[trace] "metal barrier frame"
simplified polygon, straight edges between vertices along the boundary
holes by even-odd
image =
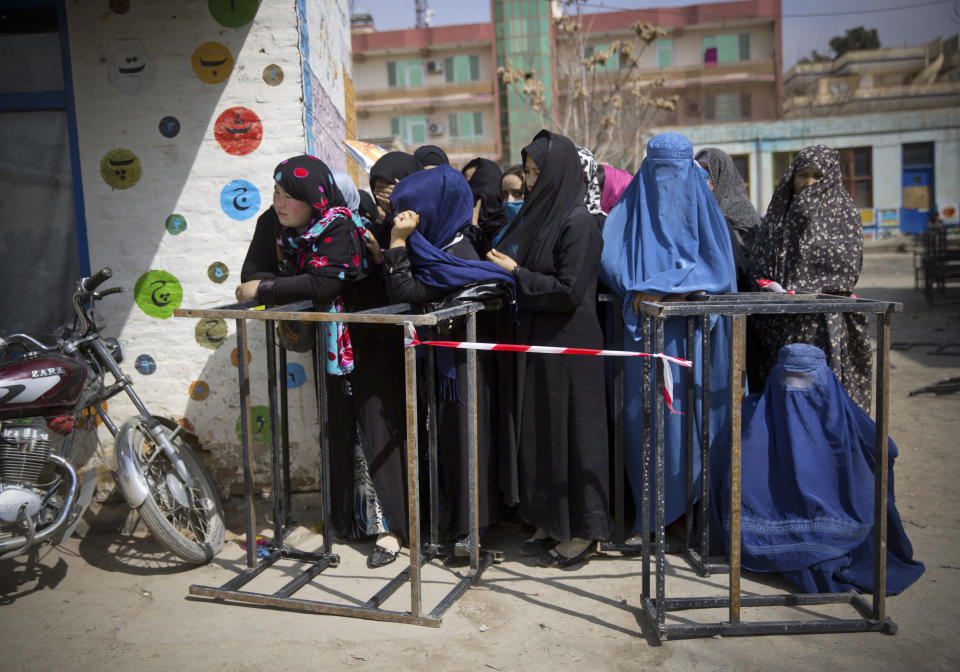
[[[467,340],[476,341],[476,314],[486,306],[476,301],[425,313],[417,313],[411,304],[399,304],[353,313],[309,312],[313,304],[305,301],[264,309],[255,302],[237,303],[209,309],[181,308],[173,313],[178,317],[232,319],[236,321],[247,547],[246,569],[220,587],[191,585],[188,592],[193,596],[306,612],[437,627],[441,626],[443,613],[475,583],[490,564],[502,560],[502,552],[480,549],[479,538],[476,351],[467,351],[468,419],[468,477],[470,492],[469,568],[454,587],[429,613],[424,610],[421,597],[421,567],[436,557],[440,551],[438,521],[438,470],[435,390],[433,384],[433,350],[427,349],[428,464],[431,511],[430,540],[421,543],[420,516],[416,366],[415,348],[405,349],[406,435],[410,564],[360,607],[298,598],[293,594],[325,570],[339,566],[339,556],[332,552],[331,526],[329,436],[325,363],[317,348],[323,343],[321,322],[364,323],[400,327],[407,321],[416,326],[432,326],[446,320],[466,319]],[[283,542],[292,525],[286,380],[286,353],[281,347],[278,368],[274,325],[279,320],[313,322],[316,328],[313,364],[320,431],[323,540],[322,552],[304,552],[289,547]],[[273,538],[269,545],[269,555],[259,563],[256,555],[253,486],[249,369],[246,361],[248,320],[264,321],[266,333],[269,410],[271,419]],[[308,565],[300,574],[272,594],[243,591],[242,587],[281,559],[292,559]],[[383,609],[379,607],[408,580],[411,592],[411,610],[403,612]]]
[[[640,303],[645,352],[662,352],[664,345],[664,320],[670,317],[687,317],[687,358],[693,359],[696,320],[700,320],[702,328],[702,368],[704,380],[709,380],[709,320],[711,315],[730,317],[733,325],[730,348],[731,464],[729,556],[727,564],[710,564],[708,555],[709,457],[709,386],[703,385],[702,419],[700,449],[702,467],[699,548],[694,548],[692,470],[694,443],[693,423],[687,423],[686,441],[687,461],[687,523],[680,553],[703,577],[712,572],[729,572],[727,597],[666,598],[665,589],[665,553],[674,550],[667,547],[665,532],[664,469],[664,401],[654,391],[663,386],[662,368],[656,368],[651,386],[650,359],[644,359],[642,393],[644,420],[642,443],[644,470],[641,510],[642,558],[642,619],[655,630],[660,639],[715,636],[880,631],[893,634],[898,628],[885,612],[886,583],[887,500],[890,324],[892,313],[903,311],[900,303],[819,294],[799,295],[750,293],[694,297],[686,302]],[[875,474],[874,589],[871,604],[857,594],[794,594],[741,596],[741,469],[741,403],[743,395],[746,315],[830,314],[834,313],[869,313],[877,317],[876,428],[875,450],[878,457]],[[847,602],[859,612],[861,618],[821,618],[791,621],[741,621],[741,607],[818,605]],[[666,624],[666,611],[728,608],[727,622]],[[622,475],[622,366],[615,383],[619,386],[617,414],[619,450],[617,467]],[[655,542],[650,547],[650,478],[656,478]],[[655,595],[651,595],[651,549],[655,557]],[[687,384],[687,408],[694,407],[694,385]],[[616,501],[622,516],[622,485]],[[622,542],[622,517],[617,530]],[[692,368],[687,375],[692,383]]]

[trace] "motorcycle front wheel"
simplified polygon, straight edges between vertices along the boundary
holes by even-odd
[[[225,534],[224,515],[216,487],[208,473],[191,448],[180,438],[164,427],[157,427],[172,441],[194,482],[190,485],[182,479],[160,446],[155,443],[143,419],[135,418],[128,422],[130,431],[121,431],[118,436],[132,443],[127,448],[136,461],[138,470],[149,488],[149,494],[138,510],[143,521],[155,538],[166,548],[189,563],[202,564],[211,560],[223,545]]]

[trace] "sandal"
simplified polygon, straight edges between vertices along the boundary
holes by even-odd
[[[597,548],[597,540],[592,540],[580,553],[572,557],[568,557],[560,553],[555,549],[551,549],[538,558],[538,565],[547,568],[553,567],[558,568],[566,568],[587,560],[589,556],[596,552]]]
[[[550,537],[545,537],[540,539],[532,538],[525,540],[521,545],[518,551],[519,555],[524,556],[540,556],[552,549],[558,542]]]
[[[399,555],[399,551],[391,551],[379,545],[375,545],[373,551],[367,556],[367,566],[370,568],[376,568],[388,565],[395,561]]]

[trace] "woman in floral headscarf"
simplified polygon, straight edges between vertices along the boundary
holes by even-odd
[[[821,293],[851,296],[862,266],[862,226],[859,212],[843,184],[837,151],[822,145],[803,148],[779,182],[757,235],[750,257],[750,275],[755,284],[799,293]],[[760,390],[777,360],[779,348],[790,343],[804,343],[816,346],[825,352],[828,363],[848,393],[861,408],[869,412],[871,401],[871,354],[866,315],[854,313],[836,314],[751,317],[748,323],[755,346],[750,354],[750,367],[755,374],[750,387]]]

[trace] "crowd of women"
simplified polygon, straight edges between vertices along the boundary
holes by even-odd
[[[597,287],[621,297],[624,348],[639,351],[643,342],[642,302],[695,300],[700,295],[751,291],[851,295],[863,262],[860,215],[843,185],[837,151],[820,145],[801,150],[778,184],[765,216],[760,218],[730,157],[718,148],[695,152],[687,138],[670,132],[653,137],[637,175],[606,165],[562,135],[544,129],[522,150],[522,163],[504,170],[488,159],[476,158],[457,171],[439,146],[386,154],[369,170],[369,193],[316,158],[304,155],[285,160],[276,167],[273,204],[259,219],[236,292],[236,300],[278,304],[309,298],[320,310],[352,312],[404,302],[429,310],[461,300],[498,297],[497,308],[478,313],[478,341],[601,349],[615,336],[601,324]],[[747,357],[751,395],[743,401],[743,567],[781,572],[808,590],[872,589],[873,422],[869,419],[871,366],[867,324],[857,313],[750,318]],[[607,383],[602,358],[497,352],[478,356],[479,522],[482,530],[507,516],[518,516],[531,530],[518,549],[544,567],[581,566],[611,534]],[[327,373],[337,382],[330,397],[333,522],[337,536],[348,540],[376,537],[367,563],[373,568],[393,562],[408,539],[402,332],[394,327],[326,322]],[[439,529],[462,551],[468,542],[466,359],[459,350],[435,350],[439,462]],[[712,520],[685,522],[716,527],[714,539],[723,541],[730,420],[728,319],[713,316],[695,336],[694,358],[699,361],[704,338],[709,338],[710,380],[694,379],[697,389],[709,388]],[[686,502],[685,422],[700,423],[701,409],[681,407],[665,419],[664,497],[668,524],[682,518]],[[633,543],[641,526],[642,364],[625,359],[625,467],[636,507]],[[897,517],[890,477],[888,589],[898,593],[922,573]],[[685,320],[666,320],[664,352],[682,357],[687,353]],[[465,327],[460,323],[435,328],[442,340],[466,340]],[[675,400],[685,400],[686,376],[676,376]]]

